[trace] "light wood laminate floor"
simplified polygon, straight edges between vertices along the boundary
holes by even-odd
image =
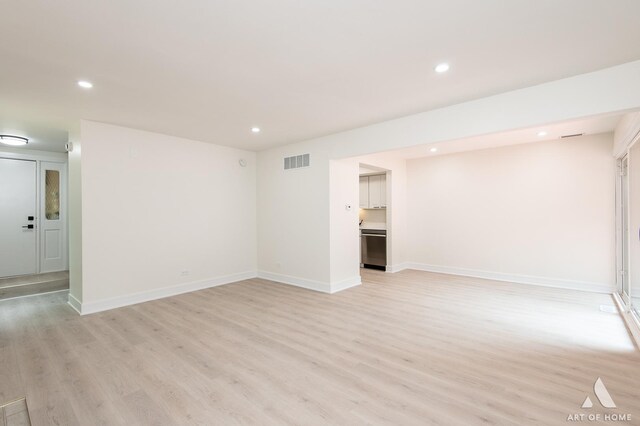
[[[363,286],[330,295],[255,279],[82,317],[67,306],[65,292],[0,301],[0,404],[26,395],[33,425],[58,425],[305,424],[473,425],[478,424],[566,424],[569,413],[632,414],[632,422],[618,424],[640,424],[640,356],[618,315],[599,311],[600,304],[613,305],[611,296],[411,271],[390,274],[363,270]],[[603,409],[592,391],[596,378],[601,377],[618,408]],[[591,410],[579,408],[587,395],[595,404]]]

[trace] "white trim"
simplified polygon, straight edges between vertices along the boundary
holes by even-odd
[[[66,163],[68,158],[68,154],[64,153],[51,152],[34,150],[27,150],[13,149],[5,147],[0,147],[0,158],[17,159],[36,161],[44,161]]]
[[[258,271],[257,277],[268,280],[294,286],[316,291],[326,293],[331,293],[331,285],[328,283],[301,278],[287,275],[264,271]]]
[[[82,314],[82,303],[70,293],[69,292],[68,299],[68,305],[72,307],[78,314]]]
[[[618,293],[613,293],[613,298],[622,317],[628,329],[638,348],[640,348],[640,323],[635,315],[627,309],[625,304],[622,299]]]
[[[44,295],[47,295],[60,292],[66,292],[70,290],[66,289],[63,289],[61,290],[56,290],[37,293],[17,296],[0,299],[0,303],[11,300],[22,298],[26,298]]]
[[[69,298],[69,304],[83,315],[104,311],[154,300],[218,286],[232,283],[257,277],[255,271],[248,271],[240,273],[175,285],[158,289],[134,293],[129,295],[121,296],[90,302],[79,303],[75,298],[73,303]],[[80,306],[80,310],[72,304],[77,302]]]
[[[386,268],[386,272],[390,273],[394,273],[399,272],[403,270],[408,269],[408,262],[404,262],[399,264],[393,265],[387,265]]]
[[[291,276],[265,271],[258,271],[258,278],[298,287],[319,292],[331,294],[357,286],[361,284],[361,278],[358,274],[358,276],[332,283],[329,283]]]
[[[343,280],[335,283],[331,283],[330,288],[331,288],[330,292],[331,294],[361,285],[361,278],[358,274],[358,276]]]
[[[615,293],[615,285],[611,284],[570,280],[554,278],[495,272],[453,267],[423,264],[411,262],[406,262],[406,268],[424,271],[456,275],[524,284],[585,291],[610,294]]]

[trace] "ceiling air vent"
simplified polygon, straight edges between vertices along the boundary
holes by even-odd
[[[577,134],[562,135],[561,138],[569,138],[582,136],[585,134],[583,133],[575,133]]]
[[[287,170],[305,167],[309,167],[310,163],[310,154],[303,154],[301,155],[293,156],[284,158],[284,169]]]

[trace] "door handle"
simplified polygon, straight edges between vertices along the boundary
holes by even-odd
[[[33,224],[29,224],[27,225],[23,225],[22,228],[27,229],[34,229],[34,225]]]

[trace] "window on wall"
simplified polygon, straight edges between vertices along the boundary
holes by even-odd
[[[628,188],[622,188],[628,190],[629,216],[629,227],[626,231],[628,234],[628,246],[623,247],[623,259],[625,259],[624,252],[628,247],[628,256],[629,276],[627,285],[622,288],[622,295],[625,302],[629,303],[632,310],[640,316],[640,143],[635,143],[631,148],[628,155],[627,182]]]
[[[45,216],[47,220],[60,220],[60,172],[57,170],[45,170]]]

